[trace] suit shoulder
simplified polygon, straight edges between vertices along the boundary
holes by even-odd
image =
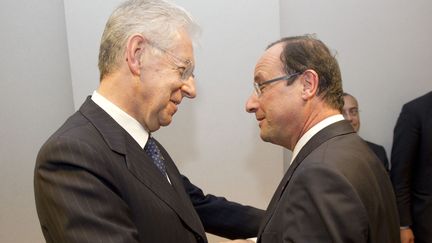
[[[62,139],[62,137],[66,137],[69,139],[78,139],[82,140],[87,137],[91,137],[95,135],[96,130],[91,122],[86,118],[78,111],[77,111],[64,122],[48,139],[45,143],[48,143],[54,140]]]
[[[374,153],[363,139],[356,134],[347,134],[330,139],[324,143],[314,151],[312,152],[307,160],[314,163],[321,163],[333,168],[344,174],[348,174],[351,176],[356,177],[359,171],[366,173],[371,168],[370,166],[378,160]]]
[[[77,149],[93,150],[91,144],[95,144],[94,141],[103,141],[101,136],[91,122],[86,119],[80,112],[76,112],[65,121],[46,141],[41,147],[37,157],[37,161],[41,161],[41,158],[44,158],[49,155],[59,155],[58,153],[72,150]]]
[[[423,112],[427,110],[432,110],[432,91],[428,93],[412,100],[403,105],[403,110],[414,111],[421,111]]]

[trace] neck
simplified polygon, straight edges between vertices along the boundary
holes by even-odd
[[[292,151],[297,143],[304,134],[314,126],[325,119],[331,116],[335,115],[340,114],[340,111],[336,109],[331,107],[325,103],[321,101],[317,102],[312,102],[310,105],[306,106],[305,115],[306,113],[305,119],[302,126],[299,130],[299,132],[297,136],[293,137],[292,141],[291,142],[287,148],[291,150]]]
[[[134,89],[134,81],[130,79],[124,78],[125,76],[118,73],[113,73],[102,80],[97,90],[97,92],[114,104],[134,118],[141,123],[137,114],[139,114],[131,101],[133,101],[135,96],[136,89]]]

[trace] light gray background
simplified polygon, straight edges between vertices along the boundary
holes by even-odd
[[[155,133],[175,159],[180,169],[207,192],[225,196],[233,200],[265,208],[282,174],[290,153],[279,147],[261,142],[254,116],[244,112],[244,102],[252,90],[252,74],[255,63],[266,45],[281,36],[314,32],[333,49],[337,51],[344,81],[344,89],[357,97],[360,103],[362,124],[361,135],[367,139],[382,144],[390,152],[393,128],[402,104],[432,89],[432,82],[428,74],[432,63],[432,31],[430,27],[432,2],[425,0],[406,1],[402,0],[363,1],[341,0],[326,1],[308,0],[217,0],[212,1],[178,0],[178,4],[189,10],[203,27],[203,35],[195,51],[197,62],[197,99],[183,102],[171,125]],[[33,173],[35,157],[40,146],[83,101],[98,85],[97,61],[98,43],[106,19],[118,0],[41,0],[37,1],[3,0],[0,4],[0,111],[0,242],[44,242],[35,211],[33,191]]]

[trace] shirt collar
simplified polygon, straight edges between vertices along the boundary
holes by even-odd
[[[344,117],[340,114],[339,114],[328,117],[316,124],[311,128],[304,134],[303,135],[297,143],[294,148],[290,164],[291,165],[295,158],[303,147],[313,136],[326,127],[330,125],[339,121],[344,120]]]
[[[148,140],[149,134],[141,124],[135,119],[120,108],[104,97],[95,90],[92,95],[91,99],[114,119],[119,125],[128,132],[140,146],[143,149]]]

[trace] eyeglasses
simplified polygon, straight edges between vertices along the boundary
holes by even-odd
[[[174,54],[170,51],[164,48],[163,48],[152,42],[149,42],[150,45],[155,48],[167,54],[175,60],[182,63],[183,66],[180,66],[174,63],[177,67],[177,69],[179,72],[181,81],[185,81],[189,79],[192,76],[194,76],[193,72],[194,70],[194,66],[191,60],[181,58]]]
[[[259,96],[263,93],[263,90],[265,86],[271,83],[283,80],[287,80],[288,81],[297,76],[301,74],[301,73],[298,72],[290,75],[287,75],[273,79],[261,82],[261,83],[254,82],[253,84],[254,84],[255,93]]]

